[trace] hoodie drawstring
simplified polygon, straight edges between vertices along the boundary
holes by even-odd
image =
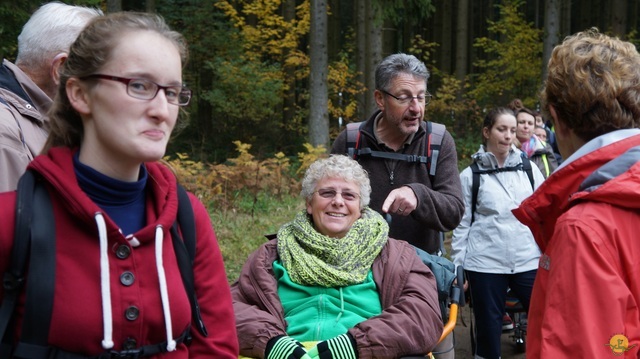
[[[156,228],[155,244],[156,264],[159,280],[161,298],[163,310],[165,318],[165,322],[167,338],[167,351],[170,352],[176,350],[176,342],[172,336],[172,324],[170,308],[167,289],[167,285],[165,273],[163,266],[162,252],[164,235],[162,226],[158,225]]]
[[[104,337],[102,343],[102,347],[105,349],[111,349],[114,345],[112,338],[113,331],[112,324],[112,308],[110,288],[110,280],[107,237],[105,220],[101,212],[95,213],[95,218],[98,228],[100,248],[100,278],[103,314],[103,325]]]
[[[100,279],[102,302],[104,336],[101,344],[104,349],[111,349],[114,347],[113,336],[113,322],[110,283],[110,278],[106,224],[102,213],[99,212],[95,214],[95,219],[98,229],[100,248]],[[159,280],[160,291],[167,336],[167,351],[175,351],[177,344],[172,335],[172,322],[168,294],[166,277],[163,265],[162,252],[164,235],[162,226],[158,225],[156,228],[155,243],[156,266]],[[130,241],[133,247],[140,244],[134,236]]]

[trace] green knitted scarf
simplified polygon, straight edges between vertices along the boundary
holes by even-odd
[[[297,214],[293,221],[282,226],[278,232],[277,237],[278,254],[292,281],[304,285],[316,285],[326,287],[337,287],[357,284],[363,282],[374,261],[387,241],[389,228],[387,223],[380,214],[367,207],[362,212],[361,218],[355,221],[345,237],[337,239],[322,235],[314,228],[311,217],[303,210]]]

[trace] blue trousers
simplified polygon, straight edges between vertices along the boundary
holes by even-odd
[[[501,341],[503,316],[505,312],[505,306],[507,290],[511,289],[512,293],[519,299],[524,308],[528,311],[536,270],[513,274],[498,274],[466,271],[476,325],[475,335],[476,341],[475,354],[486,359],[496,359],[501,357]]]

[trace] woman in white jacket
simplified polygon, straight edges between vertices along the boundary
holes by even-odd
[[[495,108],[488,113],[483,124],[483,145],[472,158],[482,172],[480,176],[475,211],[472,217],[472,187],[473,175],[471,167],[467,167],[460,175],[466,208],[462,221],[453,233],[452,248],[452,259],[456,265],[463,265],[468,277],[476,322],[476,358],[499,358],[501,354],[500,341],[507,289],[511,289],[527,309],[539,259],[540,252],[529,229],[514,217],[511,210],[517,208],[522,201],[533,193],[532,185],[526,172],[522,169],[523,157],[522,152],[513,146],[517,124],[514,113],[508,108]],[[532,168],[535,189],[543,182],[544,177],[535,164]]]

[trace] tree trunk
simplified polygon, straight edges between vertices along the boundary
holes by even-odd
[[[290,123],[294,118],[296,112],[295,109],[295,80],[296,82],[295,73],[295,68],[292,66],[287,66],[285,61],[290,55],[291,49],[284,49],[283,58],[283,70],[285,71],[285,75],[284,79],[286,88],[284,92],[283,107],[283,124]],[[283,7],[283,19],[287,22],[291,22],[295,20],[296,12],[296,0],[285,0],[282,5]]]
[[[469,8],[469,0],[458,0],[456,32],[456,58],[455,71],[456,79],[462,83],[464,81],[467,74],[469,28],[468,24]],[[461,100],[462,90],[458,94],[458,99]]]
[[[546,0],[545,8],[544,29],[543,51],[542,68],[542,80],[546,79],[547,73],[547,65],[554,47],[559,41],[560,19],[561,7],[560,0]]]
[[[571,14],[572,10],[571,9],[571,0],[562,0],[562,16],[560,38],[560,40],[572,33],[571,22],[572,17]]]
[[[615,0],[611,2],[612,11],[611,22],[611,28],[613,35],[623,38],[626,34],[627,30],[627,0]]]
[[[106,3],[106,12],[109,13],[117,12],[122,11],[122,0],[107,0]]]
[[[327,83],[328,60],[327,45],[327,5],[326,0],[311,0],[310,43],[310,94],[309,131],[310,143],[314,146],[322,145],[328,148],[329,142],[328,94]]]
[[[366,0],[355,0],[354,3],[355,25],[356,31],[356,48],[355,59],[357,75],[355,79],[366,87],[365,73],[367,73],[366,58],[367,45],[366,24]],[[358,104],[356,115],[358,119],[364,119],[366,115],[366,99],[368,95],[369,91],[364,91],[356,95],[356,100]]]
[[[454,45],[452,34],[453,34],[452,26],[452,21],[453,5],[451,0],[444,0],[441,13],[442,17],[442,37],[440,49],[441,53],[440,62],[440,69],[447,74],[451,74],[452,70],[451,66],[453,62],[452,55],[452,48]]]
[[[328,16],[328,25],[327,29],[328,33],[328,57],[330,62],[335,61],[343,47],[343,41],[344,39],[341,27],[341,0],[328,0],[328,10],[331,16]]]
[[[375,90],[375,71],[377,64],[382,60],[382,23],[380,17],[380,11],[375,0],[366,0],[366,32],[367,36],[365,56],[366,65],[365,80],[365,85],[367,89],[365,100],[365,119],[377,109],[373,94]]]

